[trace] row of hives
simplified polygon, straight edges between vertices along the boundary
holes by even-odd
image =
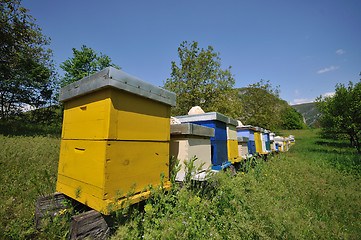
[[[199,162],[204,162],[204,170],[209,167],[214,171],[218,171],[254,154],[263,154],[273,151],[283,151],[288,149],[288,140],[273,138],[272,134],[250,126],[238,126],[237,121],[218,113],[207,113],[177,117],[181,124],[170,126],[170,114],[171,106],[176,106],[176,95],[114,68],[110,67],[60,89],[59,100],[64,103],[64,114],[57,184],[58,191],[96,210],[106,214],[110,211],[121,207],[122,202],[130,200],[134,203],[149,197],[149,186],[162,186],[169,189],[170,184],[169,179],[170,153],[183,160],[197,155]],[[183,169],[177,177],[182,180]],[[126,196],[130,191],[134,194],[130,198]]]
[[[262,128],[249,125],[245,126],[240,122],[221,114],[217,112],[202,113],[175,117],[171,126],[170,155],[180,160],[182,167],[176,178],[179,181],[183,181],[186,171],[184,162],[195,156],[198,157],[194,167],[199,170],[192,179],[199,180],[203,180],[208,169],[219,171],[253,156],[267,155],[276,152],[288,151],[289,147],[294,143],[294,137],[292,136],[285,138],[278,136],[268,130]]]

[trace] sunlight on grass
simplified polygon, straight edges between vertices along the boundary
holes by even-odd
[[[233,178],[228,171],[218,174],[207,183],[188,182],[182,185],[174,185],[169,192],[155,191],[146,202],[116,211],[113,239],[251,239],[259,238],[318,239],[357,239],[361,234],[360,156],[343,141],[333,141],[318,138],[318,130],[283,131],[284,135],[296,135],[296,143],[289,152],[270,157],[265,161],[258,159],[244,169],[240,169]],[[0,238],[31,239],[31,238],[58,239],[66,236],[68,229],[68,220],[71,214],[65,220],[57,219],[48,222],[46,228],[40,232],[34,229],[34,210],[37,197],[42,194],[55,192],[55,188],[60,142],[59,138],[43,137],[7,137],[0,135],[0,175],[1,203],[0,216]]]

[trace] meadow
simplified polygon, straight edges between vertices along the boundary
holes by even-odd
[[[361,234],[361,178],[361,156],[344,141],[326,140],[319,137],[317,130],[281,131],[284,136],[291,134],[296,136],[296,144],[287,152],[268,157],[266,161],[259,159],[252,159],[233,176],[227,171],[218,174],[207,183],[188,182],[181,185],[175,183],[169,192],[155,191],[150,198],[143,203],[113,213],[115,223],[111,239],[288,239],[358,239]],[[55,192],[56,177],[60,143],[59,135],[46,135],[22,134],[19,130],[16,135],[6,134],[0,135],[0,207],[0,239],[57,239],[66,238],[68,233],[68,220],[75,210],[50,218],[39,232],[34,226],[34,215],[36,199],[42,194]]]

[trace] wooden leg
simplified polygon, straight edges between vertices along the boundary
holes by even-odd
[[[63,202],[68,199],[67,198],[64,194],[58,192],[44,196],[40,196],[37,200],[35,211],[35,224],[37,229],[41,228],[42,226],[42,221],[45,217],[50,216],[54,216],[54,214],[59,212],[60,210],[69,208],[69,206],[63,204]]]
[[[110,229],[109,225],[106,220],[106,216],[105,216],[94,210],[93,210],[71,217],[70,223],[69,230],[70,239],[74,240],[90,238],[88,239],[105,239],[109,238],[110,233]]]

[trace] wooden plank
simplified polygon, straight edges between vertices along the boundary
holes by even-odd
[[[42,221],[45,217],[50,216],[55,216],[53,215],[63,209],[67,209],[70,207],[68,206],[63,204],[64,201],[69,199],[65,196],[65,195],[59,192],[55,193],[38,197],[35,209],[35,224],[37,229],[41,228],[42,226]]]
[[[71,240],[86,239],[86,238],[91,239],[105,239],[109,238],[110,232],[109,220],[105,216],[94,210],[92,210],[81,214],[71,217],[70,221],[69,230],[69,235]]]

